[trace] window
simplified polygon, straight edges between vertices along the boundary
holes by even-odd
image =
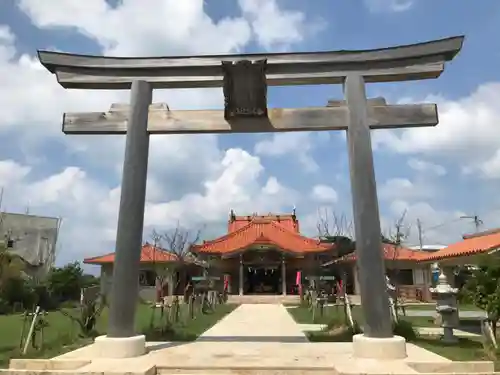
[[[141,286],[150,287],[154,287],[156,284],[156,275],[155,271],[151,270],[141,270],[139,274],[139,285]]]

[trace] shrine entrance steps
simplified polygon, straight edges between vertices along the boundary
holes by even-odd
[[[233,304],[282,304],[286,305],[299,304],[301,298],[297,295],[264,295],[257,294],[253,295],[228,295],[228,303]]]

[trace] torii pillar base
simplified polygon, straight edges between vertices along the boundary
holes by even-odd
[[[407,357],[406,342],[404,338],[400,336],[395,336],[387,338],[376,338],[368,337],[363,334],[353,335],[353,354],[355,358],[360,358],[382,360],[390,360],[403,359]]]
[[[119,338],[104,336],[100,336],[95,339],[94,346],[95,355],[98,357],[103,358],[117,359],[138,357],[146,354],[146,340],[144,335],[138,335],[136,336]]]

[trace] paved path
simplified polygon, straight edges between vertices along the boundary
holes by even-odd
[[[407,316],[418,317],[432,317],[436,315],[436,313],[435,309],[423,310],[411,309],[411,307],[407,307],[406,310],[406,314]],[[482,311],[465,311],[459,310],[459,314],[461,318],[479,318],[486,317],[486,313]]]
[[[408,359],[385,362],[358,359],[353,361],[352,344],[348,342],[308,342],[301,328],[288,313],[283,305],[258,304],[243,304],[207,331],[194,342],[182,343],[168,342],[148,343],[149,353],[141,357],[125,359],[107,359],[99,357],[92,345],[59,357],[61,359],[83,359],[93,361],[78,371],[93,373],[115,373],[123,368],[123,373],[145,374],[152,369],[163,375],[172,374],[201,374],[205,372],[213,374],[252,374],[252,368],[255,374],[301,374],[311,370],[314,375],[329,375],[338,373],[351,374],[414,374],[418,373],[407,362],[428,362],[446,365],[451,361],[412,344],[407,344]]]
[[[236,341],[273,342],[307,342],[307,339],[299,324],[296,323],[283,305],[273,304],[243,304],[238,307],[210,329],[200,336],[199,341]]]

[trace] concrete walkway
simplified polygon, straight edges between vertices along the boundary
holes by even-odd
[[[279,342],[307,342],[307,339],[300,325],[296,323],[287,311],[286,306],[275,304],[242,304],[211,328],[201,335],[197,341],[230,341]]]
[[[435,309],[423,310],[411,309],[411,307],[406,307],[406,316],[415,317],[432,317],[436,315]],[[484,318],[488,315],[483,311],[467,311],[459,310],[459,314],[460,318],[473,319],[479,319]]]
[[[80,373],[102,374],[161,375],[239,374],[258,375],[308,374],[313,375],[350,374],[390,374],[412,375],[420,373],[412,367],[414,363],[419,363],[426,368],[438,366],[442,371],[443,366],[453,365],[451,361],[410,343],[407,344],[408,357],[402,360],[384,361],[353,359],[352,342],[308,342],[301,326],[294,321],[284,305],[258,304],[245,304],[240,306],[207,331],[194,342],[156,342],[148,343],[149,354],[140,357],[125,359],[110,359],[100,358],[95,352],[92,345],[61,356],[57,359],[84,359],[92,362],[78,369]]]

